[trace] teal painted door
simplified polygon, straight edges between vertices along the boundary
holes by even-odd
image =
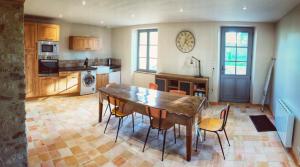
[[[249,102],[250,100],[251,71],[253,48],[253,40],[254,28],[246,27],[221,27],[221,35],[220,68],[220,101],[235,102]]]

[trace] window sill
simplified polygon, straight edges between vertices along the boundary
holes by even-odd
[[[140,71],[138,70],[133,73],[149,74],[154,75],[157,73],[153,71]]]

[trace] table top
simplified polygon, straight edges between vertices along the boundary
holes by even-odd
[[[124,85],[114,84],[107,87],[100,88],[99,91],[101,92],[120,99],[136,103],[166,110],[170,113],[172,113],[189,117],[194,117],[200,109],[200,104],[206,98],[196,96],[178,95],[173,93],[154,90],[146,88]]]

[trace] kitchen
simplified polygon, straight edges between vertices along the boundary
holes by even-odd
[[[104,86],[109,83],[120,83],[121,75],[121,64],[120,60],[111,58],[110,41],[110,30],[106,28],[70,23],[65,22],[58,19],[56,20],[41,17],[31,16],[25,16],[24,33],[25,58],[26,90],[26,99],[57,95],[81,95],[95,93],[96,89]]]

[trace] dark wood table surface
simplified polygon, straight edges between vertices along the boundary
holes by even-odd
[[[107,87],[100,88],[99,90],[100,94],[99,99],[99,122],[102,122],[103,106],[103,100],[107,98],[102,95],[107,95],[127,101],[133,104],[132,111],[140,113],[146,115],[145,106],[149,106],[153,107],[167,110],[168,114],[168,119],[176,124],[180,124],[186,126],[186,160],[189,161],[191,160],[192,148],[193,132],[192,134],[194,124],[197,120],[199,112],[203,105],[205,100],[205,98],[194,96],[188,96],[178,95],[168,92],[159,91],[135,86],[121,85],[114,84]]]

